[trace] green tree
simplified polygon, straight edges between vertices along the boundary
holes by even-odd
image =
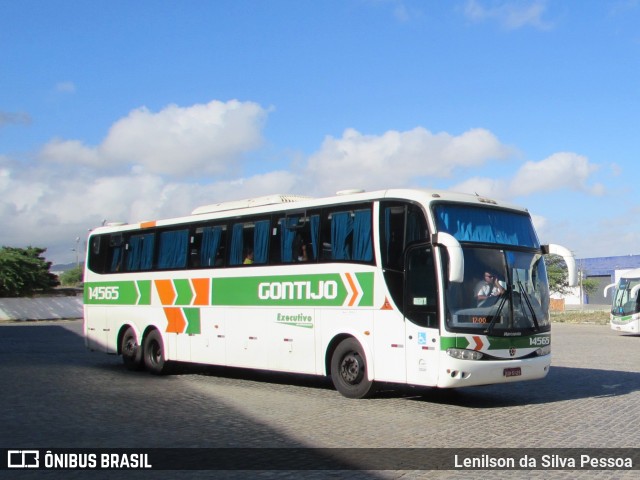
[[[83,266],[79,265],[66,271],[59,276],[60,281],[61,285],[66,286],[76,286],[82,283],[83,279]]]
[[[45,248],[36,247],[18,248],[5,246],[0,248],[0,297],[11,297],[26,296],[51,289],[59,284],[57,278],[49,271],[51,263],[46,261],[42,255],[46,252]]]
[[[545,261],[547,272],[550,293],[553,294],[565,295],[571,292],[571,288],[568,283],[568,272],[566,264],[563,258],[558,255],[553,254],[545,256]]]
[[[583,292],[588,296],[595,294],[598,290],[600,285],[598,281],[592,278],[587,278],[581,277],[580,283]]]

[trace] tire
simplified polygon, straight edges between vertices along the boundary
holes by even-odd
[[[356,399],[365,398],[372,395],[375,391],[374,386],[374,382],[368,379],[368,372],[366,360],[363,349],[359,342],[353,338],[347,338],[339,343],[332,355],[331,360],[331,375],[332,381],[337,391],[347,398],[352,398]]]
[[[121,355],[122,353],[123,362],[128,370],[134,371],[141,370],[143,366],[142,348],[138,343],[135,331],[129,326],[124,333],[121,340],[120,347]]]
[[[166,372],[166,363],[164,351],[164,347],[161,335],[157,330],[153,330],[148,333],[144,341],[143,357],[145,366],[148,371],[153,374],[160,375]]]

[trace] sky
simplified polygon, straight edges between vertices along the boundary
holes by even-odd
[[[326,196],[343,189],[432,188],[474,193],[525,206],[531,213],[541,242],[563,244],[579,258],[640,254],[640,197],[637,193],[640,111],[640,0],[190,0],[181,2],[157,0],[0,0],[0,246],[47,248],[45,257],[54,264],[81,261],[88,232],[105,221],[135,222],[186,215],[201,205],[278,193]]]

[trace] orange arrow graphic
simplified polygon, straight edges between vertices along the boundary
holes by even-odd
[[[482,349],[484,345],[480,337],[478,336],[474,336],[472,337],[476,344],[475,348],[473,349],[478,351]]]
[[[186,325],[186,321],[183,315],[182,309],[177,307],[170,307],[168,308],[164,308],[165,315],[168,322],[166,330],[167,333],[183,333],[185,329]]]
[[[350,307],[353,306],[358,296],[358,291],[353,280],[350,273],[345,273],[345,277],[347,278],[348,283],[351,290],[352,295],[350,299],[348,304]]]

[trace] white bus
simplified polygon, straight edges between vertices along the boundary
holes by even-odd
[[[570,251],[555,245],[540,246],[527,210],[482,197],[448,192],[398,189],[370,193],[350,191],[323,199],[279,195],[204,206],[181,218],[100,227],[89,233],[83,307],[87,348],[123,356],[126,367],[162,374],[170,362],[186,362],[330,376],[336,389],[347,398],[371,396],[379,382],[439,387],[458,387],[543,378],[549,371],[551,355],[548,283],[543,256],[547,253],[563,254],[575,285],[575,262]]]
[[[614,293],[612,299],[612,305],[610,317],[610,325],[613,330],[630,333],[640,333],[640,305],[638,295],[640,288],[640,269],[635,269],[623,273],[619,281],[607,286],[604,291],[606,298],[608,290],[615,287]]]

